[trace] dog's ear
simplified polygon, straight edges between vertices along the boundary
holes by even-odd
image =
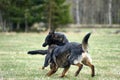
[[[50,34],[54,34],[55,32],[56,31],[52,30],[48,33]]]

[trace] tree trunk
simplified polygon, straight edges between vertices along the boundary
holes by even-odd
[[[21,29],[20,28],[20,24],[21,23],[17,22],[17,30]]]
[[[79,14],[80,16],[79,9],[79,0],[76,0],[76,24],[80,24],[80,17]]]
[[[28,32],[28,23],[26,18],[25,21],[25,32]]]
[[[0,26],[2,30],[3,33],[4,31],[4,21],[3,20],[1,10],[0,12]]]
[[[112,23],[112,0],[109,0],[109,4],[108,11],[108,24],[111,25]]]
[[[12,22],[9,22],[9,27],[10,25],[9,31],[12,32],[13,30],[13,26]]]
[[[3,32],[7,32],[7,27],[6,20],[3,21],[3,26],[2,30]]]
[[[51,5],[52,7],[51,2],[53,1],[49,1],[49,7],[48,20],[48,31],[47,29],[48,33],[51,29],[52,19],[52,10],[50,9],[52,9]]]

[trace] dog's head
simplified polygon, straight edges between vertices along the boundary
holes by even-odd
[[[42,46],[45,47],[48,45],[52,45],[50,44],[54,43],[53,40],[54,35],[55,35],[54,31],[50,31],[52,32],[48,32],[50,33],[46,36],[45,41]]]
[[[48,35],[46,36],[45,41],[42,46],[45,47],[48,45],[50,45],[55,44],[60,46],[66,44],[68,41],[65,35],[61,33],[57,33],[54,31],[50,31]]]

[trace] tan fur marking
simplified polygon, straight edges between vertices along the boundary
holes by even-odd
[[[69,67],[65,68],[64,69],[61,76],[60,75],[61,78],[65,76],[66,73],[69,69]]]

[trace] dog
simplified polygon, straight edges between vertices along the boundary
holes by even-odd
[[[53,30],[49,32],[48,37],[48,38],[51,37],[51,40],[49,40],[49,43],[52,42],[52,43],[60,46],[64,45],[69,42],[65,35],[62,33],[56,32]],[[48,51],[46,50],[32,50],[34,51],[29,51],[26,53],[33,55],[39,54],[44,55],[46,55]],[[44,45],[48,44],[47,42],[43,45],[46,46]]]
[[[45,46],[48,44],[55,44],[61,46],[62,46],[69,42],[65,35],[62,33],[56,32],[53,30],[51,30],[48,34],[46,38],[46,40],[44,44],[42,45]],[[28,51],[28,54],[35,55],[37,54],[46,55],[44,65],[42,68],[43,69],[49,65],[48,63],[49,57],[50,59],[50,54],[48,54],[48,50],[36,50],[32,51]]]
[[[44,63],[50,64],[50,69],[51,69],[47,74],[47,76],[50,76],[55,73],[58,69],[59,67],[60,69],[60,67],[65,69],[63,71],[61,77],[64,77],[66,73],[69,69],[71,65],[75,65],[78,66],[78,70],[76,71],[75,76],[77,76],[82,68],[83,66],[83,64],[90,67],[92,72],[91,75],[93,78],[95,75],[94,65],[91,62],[92,60],[89,55],[88,52],[88,40],[91,34],[92,33],[89,33],[83,38],[82,43],[83,44],[81,44],[74,42],[69,42],[62,46],[59,46],[55,44],[54,40],[55,39],[51,37],[53,36],[47,36],[44,43],[43,42],[43,47],[46,47],[47,45],[49,46],[48,49],[48,53],[49,57],[47,59],[46,57],[46,62]],[[43,66],[46,67],[46,65]]]

